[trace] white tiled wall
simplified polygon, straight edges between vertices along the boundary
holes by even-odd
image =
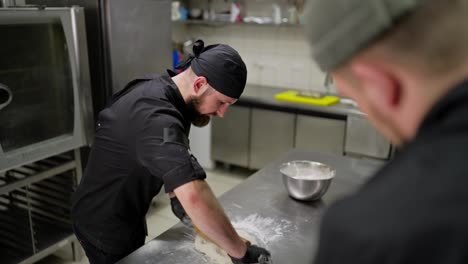
[[[248,68],[248,83],[281,88],[320,91],[326,91],[323,84],[325,76],[312,61],[310,55],[310,48],[303,31],[303,27],[277,26],[237,25],[210,26],[204,25],[195,25],[173,24],[173,40],[183,42],[189,39],[195,39],[200,38],[204,40],[206,44],[222,43],[229,44],[239,52],[243,58]]]

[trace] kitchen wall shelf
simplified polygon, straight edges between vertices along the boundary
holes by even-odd
[[[70,203],[71,195],[81,177],[81,163],[79,150],[75,150],[18,167],[7,171],[0,173],[0,262],[5,264],[22,263],[33,263],[67,245],[71,245],[72,258],[79,259],[81,255],[77,240],[73,233],[70,217]]]
[[[192,25],[209,26],[213,27],[234,26],[250,26],[271,27],[295,27],[299,28],[303,26],[302,24],[297,24],[283,23],[279,24],[271,23],[264,23],[244,22],[234,23],[230,22],[218,21],[196,20],[188,20],[184,21],[173,21],[173,24],[180,25]]]

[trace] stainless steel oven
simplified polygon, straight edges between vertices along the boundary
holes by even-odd
[[[84,14],[83,8],[73,7],[69,8],[0,8],[0,151],[0,172],[5,170],[90,144],[94,128],[89,73]]]

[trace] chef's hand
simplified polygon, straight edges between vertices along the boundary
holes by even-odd
[[[186,213],[183,207],[178,199],[174,196],[175,197],[170,198],[172,211],[176,217],[177,216],[182,222],[182,223],[186,225],[187,226],[191,226],[191,220],[189,216]]]
[[[259,247],[255,245],[248,245],[247,248],[246,254],[240,259],[238,259],[231,257],[233,264],[257,263],[264,264],[271,263],[270,258],[272,257],[271,256],[270,252],[263,248]]]

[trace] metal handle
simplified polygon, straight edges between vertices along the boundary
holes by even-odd
[[[5,8],[12,7],[16,6],[16,0],[1,0],[2,6],[3,7]]]
[[[11,90],[5,85],[0,83],[0,110],[4,108],[10,104],[13,98]]]

